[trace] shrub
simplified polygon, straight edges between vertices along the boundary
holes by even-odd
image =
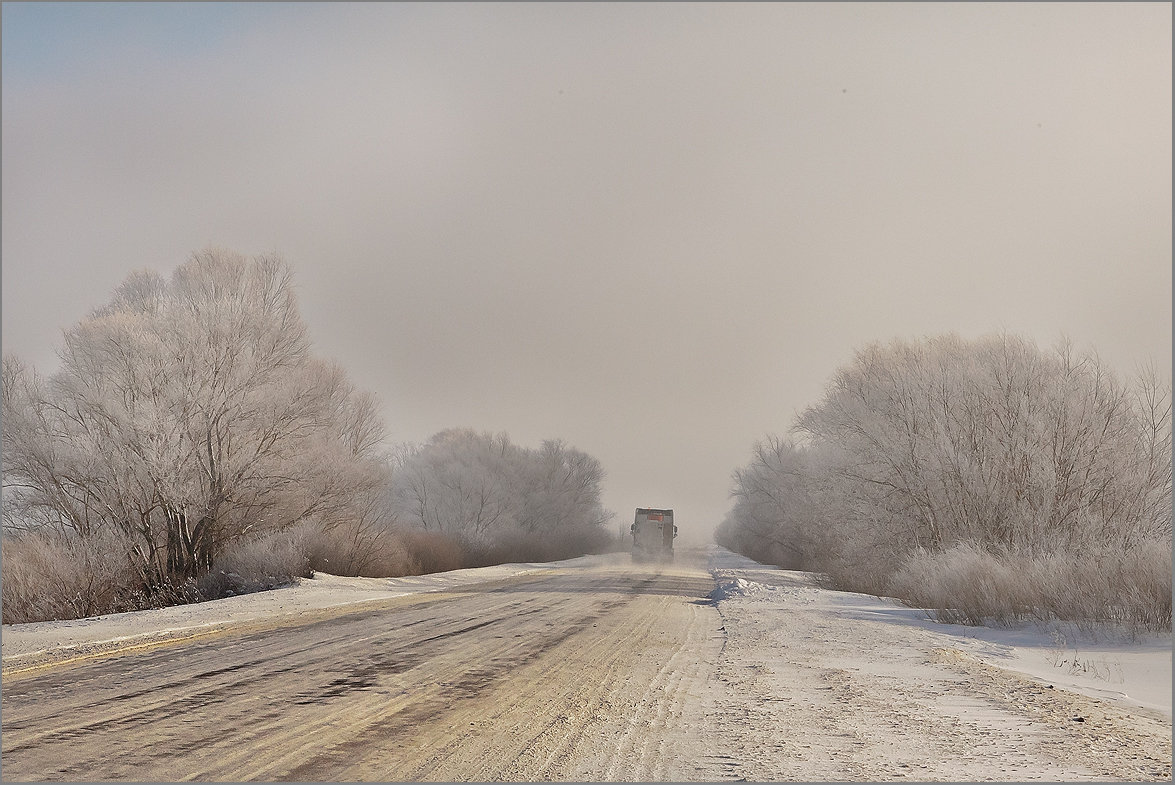
[[[239,543],[217,558],[211,569],[196,581],[199,599],[212,599],[271,589],[293,583],[297,577],[311,576],[310,563],[300,535],[294,531],[263,535],[255,539]]]
[[[935,618],[942,622],[980,625],[986,623],[1009,625],[1033,614],[1033,596],[1024,572],[1016,565],[975,543],[965,542],[941,552],[934,553],[923,550],[914,554],[889,582],[888,590],[894,596],[913,606],[933,610]]]
[[[360,521],[326,528],[310,525],[300,529],[304,551],[309,561],[310,569],[342,576],[391,577],[413,574],[418,570],[408,550],[397,533],[381,526],[366,526]]]
[[[417,575],[454,570],[469,566],[466,550],[456,539],[447,535],[435,532],[412,530],[396,531],[395,536],[407,553],[407,570],[402,574]]]
[[[1037,603],[1046,616],[1065,620],[1120,623],[1140,629],[1169,629],[1171,622],[1172,590],[1172,564],[1170,544],[1160,541],[1148,541],[1128,550],[1106,546],[1085,548],[1080,551],[1054,553],[1031,560],[1022,567],[1033,579]]]
[[[1007,625],[1027,619],[1122,624],[1134,630],[1170,630],[1172,598],[1172,562],[1169,544],[1151,540],[1129,550],[1107,546],[1054,552],[1033,557],[989,551],[974,543],[962,543],[940,552],[917,551],[893,577],[888,586],[889,593],[907,604],[931,610],[937,620],[950,623]]]
[[[485,566],[497,564],[520,562],[543,562],[567,559],[591,553],[600,553],[610,550],[617,550],[613,537],[601,527],[587,528],[570,528],[532,532],[516,529],[498,532],[489,542],[466,545],[467,559],[470,566]]]

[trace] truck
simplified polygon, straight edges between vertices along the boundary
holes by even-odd
[[[633,538],[632,545],[632,558],[633,562],[650,561],[673,561],[673,541],[677,534],[677,527],[673,522],[673,509],[637,508],[634,521],[630,529]]]

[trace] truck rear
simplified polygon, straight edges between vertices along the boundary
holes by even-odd
[[[673,509],[637,508],[631,531],[633,537],[632,550],[632,558],[634,562],[647,561],[673,561],[673,540],[677,534],[677,528],[673,522]]]

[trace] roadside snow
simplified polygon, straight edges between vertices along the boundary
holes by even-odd
[[[733,776],[753,781],[1028,780],[1063,781],[1169,780],[1171,775],[1171,635],[1118,643],[1099,630],[1097,642],[1031,626],[1002,630],[936,624],[923,612],[888,599],[819,588],[813,574],[771,568],[719,549],[711,552],[709,568],[717,584],[710,597],[720,616],[726,642],[714,679],[728,689],[709,716]]]
[[[3,668],[20,667],[27,662],[48,656],[57,658],[94,649],[130,645],[163,637],[197,633],[205,629],[346,605],[387,599],[410,594],[456,590],[475,584],[561,567],[591,566],[605,557],[589,556],[552,563],[517,563],[398,578],[357,578],[336,576],[320,572],[291,586],[200,603],[72,620],[3,625],[1,640]]]
[[[1084,695],[1125,705],[1146,707],[1172,718],[1172,635],[1168,633],[1132,637],[1107,628],[1089,631],[1065,623],[1045,627],[1029,624],[1011,630],[938,623],[930,619],[926,611],[905,606],[896,600],[855,593],[816,591],[810,574],[765,566],[720,548],[711,556],[710,569],[718,584],[712,597],[718,601],[739,596],[760,603],[772,604],[774,598],[824,603],[829,611],[839,616],[913,627],[941,638],[941,647],[959,649],[984,662],[1005,670],[1017,672]]]
[[[1109,628],[1082,630],[1071,624],[1034,625],[1028,624],[1010,630],[939,623],[929,619],[925,611],[907,607],[894,601],[864,595],[844,593],[832,600],[841,614],[915,626],[950,638],[952,645],[991,665],[1021,673],[1092,697],[1150,708],[1172,717],[1172,636],[1168,634],[1148,634],[1134,638]]]

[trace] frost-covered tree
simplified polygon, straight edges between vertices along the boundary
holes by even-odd
[[[569,446],[561,440],[545,440],[537,451],[528,452],[523,463],[520,486],[523,491],[517,519],[518,525],[527,532],[589,530],[605,525],[612,517],[600,504],[604,474],[602,466],[596,458]]]
[[[415,528],[449,534],[471,542],[483,541],[506,520],[513,502],[508,466],[520,459],[521,449],[509,443],[505,435],[482,434],[468,429],[449,429],[436,434],[423,445],[403,445],[398,454],[392,482],[392,497],[398,520]]]
[[[450,429],[436,434],[423,445],[402,445],[394,463],[390,500],[397,521],[404,527],[447,534],[479,552],[500,548],[538,554],[581,552],[600,545],[606,537],[602,526],[612,517],[601,505],[603,470],[598,460],[557,440],[546,440],[537,451],[512,444],[505,434],[480,433],[469,429]]]
[[[821,399],[800,413],[793,430],[794,444],[770,437],[756,447],[750,464],[734,473],[734,506],[718,534],[724,543],[775,562],[829,572],[844,586],[877,592],[916,555],[925,560],[949,552],[979,551],[1023,563],[1077,564],[1068,555],[1106,554],[1106,559],[1129,563],[1129,554],[1169,551],[1171,532],[1171,386],[1151,370],[1128,382],[1120,381],[1093,353],[1076,354],[1066,342],[1047,352],[1031,341],[1004,334],[968,341],[952,335],[866,346],[834,374]]]
[[[1153,378],[1131,389],[1103,367],[1095,355],[1075,356],[1067,344],[1047,353],[1028,340],[1001,335],[968,343],[955,336],[867,347],[835,374],[821,401],[801,413],[796,429],[806,445],[837,457],[830,469],[841,494],[867,497],[874,512],[869,524],[915,547],[938,548],[963,539],[981,540],[1011,550],[1032,551],[1092,542],[1129,542],[1170,531],[1168,519],[1158,513],[1170,500],[1170,393]]]
[[[811,499],[811,479],[814,475],[804,452],[791,441],[774,436],[768,436],[754,445],[751,462],[734,472],[731,495],[734,500],[733,508],[716,532],[716,540],[722,545],[738,552],[755,553],[770,562],[795,570],[815,566],[820,549],[820,535],[813,524],[815,515]]]
[[[167,280],[152,272],[134,273],[118,288],[112,300],[66,332],[59,371],[44,380],[13,358],[4,359],[4,474],[7,525],[54,525],[86,536],[100,527],[113,527],[132,537],[134,560],[149,588],[199,574],[230,544],[248,535],[283,529],[303,520],[338,521],[350,515],[355,500],[380,481],[372,462],[382,433],[373,398],[355,389],[338,366],[311,355],[306,326],[298,313],[288,265],[274,256],[249,257],[213,249],[196,254]]]

